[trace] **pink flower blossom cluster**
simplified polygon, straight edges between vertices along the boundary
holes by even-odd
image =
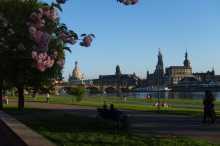
[[[125,5],[134,5],[139,2],[137,1],[139,0],[118,0],[118,2],[123,3]]]
[[[84,47],[88,47],[92,45],[91,44],[93,40],[93,39],[90,35],[86,35],[88,36],[85,36],[80,44],[80,45]]]
[[[49,21],[56,23],[58,19],[58,16],[57,9],[53,7],[46,6],[44,7],[39,9],[31,14],[30,19],[27,24],[28,24],[29,33],[30,33],[32,38],[36,44],[37,48],[33,51],[32,52],[32,59],[33,59],[35,63],[35,67],[40,71],[43,72],[47,69],[53,67],[53,66],[55,63],[55,62],[61,67],[63,67],[64,63],[64,60],[62,59],[58,59],[58,53],[57,51],[53,51],[53,54],[49,54],[48,52],[48,48],[50,41],[52,38],[52,33],[47,31],[45,28],[46,22]],[[67,42],[71,42],[71,40],[69,40],[67,36],[65,38],[64,34],[62,37],[66,39]],[[62,40],[61,36],[57,36],[61,38]]]
[[[50,35],[46,32],[45,32],[43,28],[44,28],[46,23],[46,19],[48,19],[54,22],[58,19],[58,14],[56,9],[52,7],[52,8],[48,6],[44,6],[46,7],[40,8],[36,11],[32,13],[30,17],[30,21],[27,23],[29,27],[29,31],[33,39],[36,43],[38,48],[42,51],[44,50],[47,51],[49,42],[50,40]]]
[[[95,35],[93,34],[82,34],[81,37],[83,37],[82,42],[81,40],[80,45],[84,47],[88,47],[92,45],[91,44],[93,40],[94,37],[95,39]]]
[[[54,58],[49,55],[45,52],[43,53],[39,53],[35,51],[32,51],[32,58],[35,62],[36,60],[36,67],[39,71],[43,72],[48,68],[49,68],[53,67],[55,60],[54,62]]]

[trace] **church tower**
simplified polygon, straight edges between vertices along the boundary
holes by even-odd
[[[164,70],[163,57],[160,49],[159,48],[158,56],[158,60],[154,74],[154,78],[157,84],[161,84],[159,85],[163,84],[164,76]]]
[[[78,65],[78,63],[76,60],[75,64],[75,68],[73,70],[72,75],[72,79],[75,80],[83,80],[84,79],[83,74],[82,74]]]
[[[188,52],[186,51],[185,55],[185,59],[183,65],[184,63],[184,67],[191,68],[191,64],[188,58]]]
[[[121,74],[120,66],[118,64],[116,67],[116,73],[115,71],[116,76],[122,75]]]

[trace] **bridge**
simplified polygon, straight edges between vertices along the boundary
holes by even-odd
[[[121,86],[113,85],[96,85],[92,83],[86,83],[80,84],[82,83],[77,84],[68,82],[64,82],[62,83],[57,83],[55,86],[57,92],[59,92],[63,90],[67,90],[65,89],[76,87],[81,86],[88,90],[92,92],[107,93],[115,93],[119,91],[126,92],[127,92],[131,89],[135,87],[129,87],[125,85],[119,85]]]

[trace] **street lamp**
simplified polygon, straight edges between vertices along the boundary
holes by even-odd
[[[160,95],[159,82],[159,71],[157,71],[157,94],[158,92],[157,99],[157,104],[158,102],[157,106],[157,110],[159,113],[160,109]]]

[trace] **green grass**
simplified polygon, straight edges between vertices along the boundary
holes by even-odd
[[[138,98],[128,98],[126,103],[119,97],[101,97],[103,96],[97,97],[84,97],[82,101],[78,102],[76,102],[72,96],[51,96],[50,101],[51,104],[59,104],[74,105],[85,106],[100,107],[103,105],[104,101],[108,104],[109,104],[113,103],[115,107],[119,109],[138,110],[150,112],[157,112],[158,108],[152,105],[158,100],[156,99],[150,99],[146,103],[144,99]],[[201,115],[203,111],[202,99],[160,99],[161,102],[165,102],[171,105],[167,108],[161,107],[160,109],[160,113],[163,114],[171,114],[199,116],[201,116]],[[215,101],[216,107],[216,112],[219,116],[220,114],[220,101]],[[46,100],[44,96],[38,96],[34,101],[45,102]],[[26,100],[34,100],[30,97],[26,97]]]
[[[218,145],[211,144],[205,141],[201,140],[194,140],[189,138],[183,137],[175,137],[171,136],[165,137],[157,137],[153,136],[143,137],[131,134],[126,131],[120,131],[116,130],[114,124],[110,122],[95,118],[83,117],[61,112],[57,111],[44,110],[34,109],[27,109],[23,112],[19,112],[14,108],[7,108],[6,111],[7,112],[34,130],[41,134],[48,139],[55,143],[59,146],[216,146]]]

